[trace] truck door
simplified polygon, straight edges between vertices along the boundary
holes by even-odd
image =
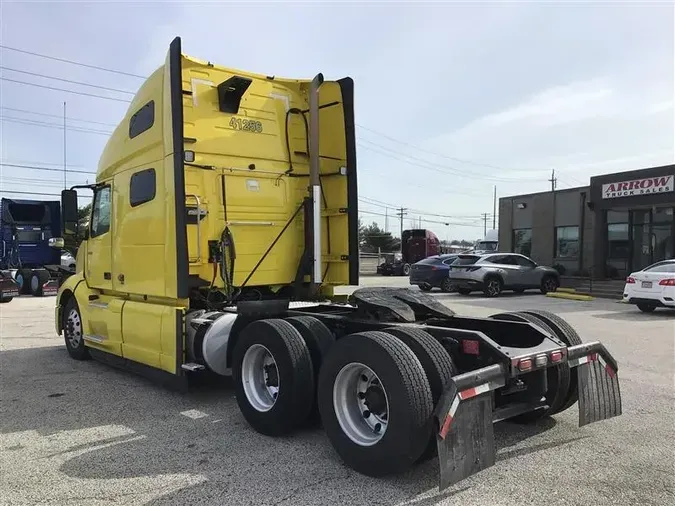
[[[89,287],[100,289],[112,289],[111,246],[111,221],[112,183],[108,183],[96,189],[93,199],[89,231],[89,237],[87,243],[87,253],[85,275]]]

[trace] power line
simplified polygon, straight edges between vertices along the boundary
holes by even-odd
[[[356,123],[356,126],[363,129],[390,140],[396,143],[406,145],[423,152],[426,152],[440,157],[459,162],[483,167],[516,172],[520,171],[525,172],[529,172],[525,169],[513,169],[501,167],[494,165],[472,161],[472,160],[463,159],[446,155],[441,153],[422,148],[416,145],[390,136],[371,128]]]
[[[1,166],[30,169],[35,170],[52,171],[61,173],[65,170],[62,168],[54,168],[38,166],[18,164],[6,163],[0,163],[0,167]],[[75,170],[71,169],[66,169],[66,172],[71,173],[76,173],[96,175],[96,172]]]
[[[51,123],[28,119],[5,116],[0,116],[0,121],[5,121],[13,123],[34,126],[38,126],[63,130],[65,126],[55,123]],[[110,132],[74,126],[65,128],[71,131],[75,131],[85,133],[90,133],[109,136],[113,133]]]
[[[0,80],[31,86],[74,94],[78,95],[110,100],[115,101],[127,103],[131,103],[131,100],[110,97],[71,90],[32,83],[23,81],[0,77]]]
[[[0,66],[0,70],[4,70],[43,78],[50,79],[62,82],[95,88],[104,90],[133,95],[135,95],[135,92],[102,86],[85,82],[66,79],[27,71]]]
[[[50,114],[42,112],[1,106],[0,108],[8,111],[19,112],[23,113],[55,118],[62,119],[63,117],[62,115]],[[67,120],[71,121],[75,121],[96,124],[116,128],[118,125],[110,123],[101,122],[72,117],[68,116]]]
[[[450,215],[440,214],[423,210],[412,208],[406,208],[411,212],[423,215],[430,216],[445,218],[458,219],[478,219],[483,215]],[[359,197],[360,201],[366,204],[372,205],[386,209],[398,210],[396,206],[372,199],[365,197]]]
[[[486,176],[473,175],[464,170],[459,169],[450,166],[435,164],[426,160],[410,155],[403,153],[367,140],[362,140],[359,142],[366,142],[372,145],[395,154],[396,156],[378,151],[369,146],[365,146],[359,143],[360,147],[374,152],[387,157],[401,161],[410,165],[417,166],[428,170],[432,170],[446,175],[451,174],[457,177],[471,179],[509,183],[520,183],[530,181],[539,181],[539,179],[522,178],[520,179],[510,179]],[[408,161],[400,158],[401,156],[424,163],[425,165]]]
[[[60,197],[62,195],[59,193],[52,193],[40,192],[24,191],[4,190],[0,190],[0,194],[5,193],[15,194],[28,195],[52,196]],[[78,195],[78,197],[91,198],[91,196],[87,195]]]
[[[21,53],[30,55],[61,62],[97,70],[144,79],[148,77],[140,75],[122,71],[98,66],[75,61],[57,57],[51,56],[29,51],[2,45],[0,45],[0,48]]]

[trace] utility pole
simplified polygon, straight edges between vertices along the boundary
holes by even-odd
[[[67,148],[66,139],[66,103],[64,100],[63,107],[63,175],[64,189],[67,189],[67,182],[66,178],[67,174],[66,163],[66,146]]]
[[[557,179],[555,176],[555,169],[552,169],[552,173],[551,177],[552,178],[547,181],[551,182],[551,191],[554,192],[555,192],[557,184]]]
[[[552,202],[552,232],[553,236],[552,239],[553,249],[552,254],[552,258],[556,258],[557,248],[557,235],[556,224],[557,220],[556,213],[556,193],[557,179],[555,176],[555,169],[552,169],[551,177],[552,178],[548,180],[551,182]]]
[[[423,217],[419,216],[419,229],[423,228],[422,227],[422,218]]]
[[[401,251],[403,251],[403,243],[402,239],[403,229],[403,222],[404,216],[408,215],[407,214],[407,208],[402,207],[398,209],[397,215],[400,219],[400,231],[401,247]]]
[[[496,225],[497,205],[497,189],[495,184],[494,186],[493,209],[493,229],[497,229]]]
[[[385,215],[384,230],[385,234],[388,233],[388,208],[385,207]]]
[[[487,224],[489,216],[489,213],[483,213],[482,216],[484,223],[484,238],[487,234]]]

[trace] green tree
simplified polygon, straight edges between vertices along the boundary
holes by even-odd
[[[386,232],[375,223],[369,225],[363,226],[359,219],[359,242],[361,251],[373,253],[378,252],[378,247],[381,252],[393,252],[400,249],[400,239],[393,237],[390,232]]]
[[[65,248],[74,255],[84,237],[85,230],[87,229],[91,212],[91,203],[78,208],[78,232],[76,236],[64,236]]]

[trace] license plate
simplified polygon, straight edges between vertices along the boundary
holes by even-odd
[[[642,288],[652,288],[652,282],[650,281],[643,281],[641,284]]]

